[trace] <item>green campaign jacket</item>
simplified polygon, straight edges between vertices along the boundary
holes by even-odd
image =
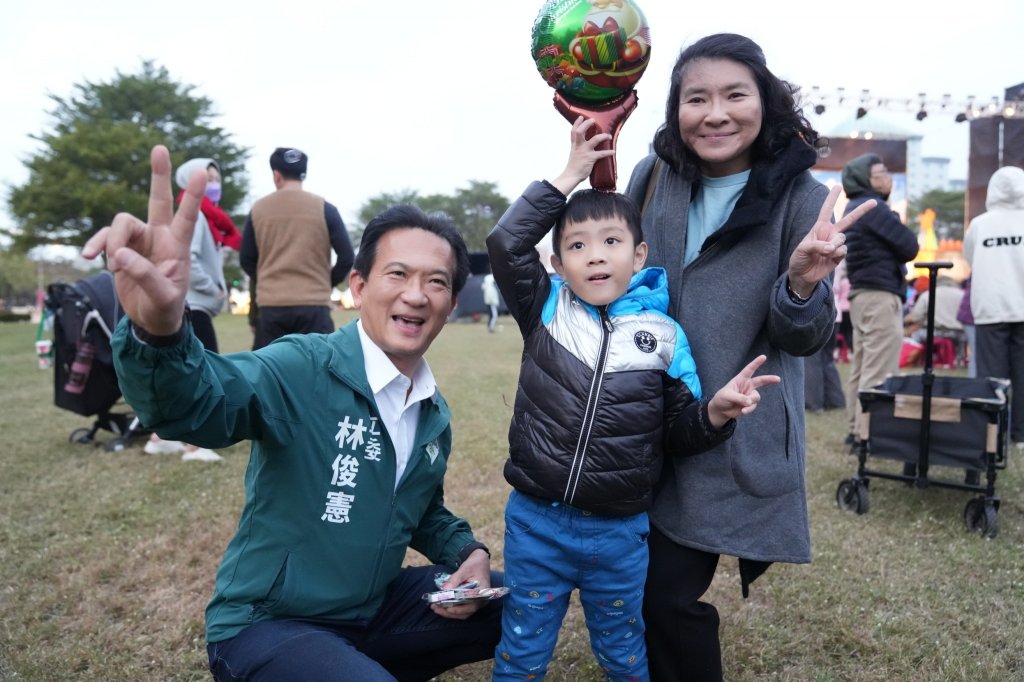
[[[124,396],[145,426],[162,436],[217,449],[245,439],[253,441],[245,481],[245,503],[235,535],[228,546],[217,574],[214,595],[206,611],[207,642],[230,639],[248,625],[267,619],[304,618],[336,621],[371,619],[382,602],[386,587],[398,574],[409,546],[435,563],[457,566],[459,550],[474,540],[469,524],[444,508],[443,480],[451,447],[450,411],[439,392],[422,404],[415,442],[405,473],[395,490],[395,457],[366,378],[358,331],[354,322],[331,334],[290,335],[259,351],[220,355],[206,352],[191,332],[177,345],[157,348],[138,342],[124,318],[112,338],[116,369]]]

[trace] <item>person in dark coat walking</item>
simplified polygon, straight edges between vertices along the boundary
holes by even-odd
[[[842,184],[849,201],[846,208],[847,215],[866,202],[874,199],[876,207],[854,223],[847,232],[847,271],[851,286],[849,296],[854,338],[854,348],[848,385],[847,412],[849,427],[848,443],[852,445],[861,438],[861,413],[858,397],[859,391],[881,384],[888,375],[898,372],[900,351],[903,340],[903,303],[907,288],[907,263],[917,255],[919,247],[916,236],[886,204],[892,188],[892,177],[881,158],[869,152],[852,160],[842,170]]]

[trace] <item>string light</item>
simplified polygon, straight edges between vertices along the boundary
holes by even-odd
[[[927,117],[926,104],[926,93],[921,92],[918,96],[920,101],[920,108],[915,117],[919,121],[923,121]]]
[[[860,105],[857,109],[856,114],[857,119],[863,118],[867,113],[867,105],[869,102],[869,94],[870,94],[868,89],[863,89],[861,93]]]
[[[860,120],[873,110],[913,112],[917,121],[923,121],[932,113],[950,114],[955,122],[960,123],[982,117],[999,116],[1006,118],[1024,118],[1024,100],[1004,100],[994,95],[986,104],[979,106],[974,95],[959,99],[948,93],[930,99],[925,92],[918,93],[917,97],[873,97],[869,89],[862,89],[855,103],[848,98],[844,87],[836,87],[833,94],[816,85],[811,87],[803,102],[817,115],[823,115],[830,106],[849,108],[856,106],[855,117]]]

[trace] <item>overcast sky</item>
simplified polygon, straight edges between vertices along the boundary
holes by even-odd
[[[567,157],[569,124],[552,108],[552,91],[536,72],[530,55],[531,25],[543,3],[530,0],[408,0],[256,3],[233,0],[174,2],[44,0],[37,2],[5,2],[0,10],[0,84],[4,111],[0,133],[0,183],[4,191],[29,179],[22,163],[37,147],[29,136],[47,130],[48,93],[69,96],[75,83],[112,80],[116,71],[136,73],[144,59],[152,59],[214,102],[222,126],[237,144],[249,148],[250,201],[273,190],[267,157],[276,146],[298,146],[310,156],[306,187],[337,205],[346,221],[353,221],[362,203],[377,194],[404,190],[449,194],[475,180],[494,182],[511,200],[533,179],[557,175]],[[1024,4],[1021,0],[974,0],[969,3],[932,3],[868,0],[857,3],[749,0],[713,3],[678,0],[637,0],[652,31],[652,61],[637,86],[639,105],[617,139],[619,188],[624,188],[633,165],[646,154],[652,134],[662,121],[669,73],[679,48],[706,34],[722,31],[744,33],[764,47],[771,70],[809,92],[814,85],[833,95],[840,86],[855,99],[866,88],[874,98],[915,99],[923,92],[933,102],[950,93],[954,102],[965,102],[969,94],[986,103],[1024,78],[1021,38]],[[923,154],[951,158],[951,177],[966,178],[968,127],[933,109],[926,121],[916,122],[913,111],[886,114],[897,124],[923,135]],[[823,134],[854,113],[832,106],[823,116],[808,116]],[[5,200],[0,220],[10,223]]]

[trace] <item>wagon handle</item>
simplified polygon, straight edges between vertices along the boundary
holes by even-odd
[[[934,381],[933,362],[934,322],[936,299],[937,273],[939,269],[952,268],[954,264],[949,261],[938,261],[936,262],[914,262],[915,267],[928,269],[929,275],[929,298],[927,312],[927,321],[925,351],[925,366],[922,381],[922,406],[917,487],[926,487],[929,464],[930,434],[931,418],[931,403]]]

